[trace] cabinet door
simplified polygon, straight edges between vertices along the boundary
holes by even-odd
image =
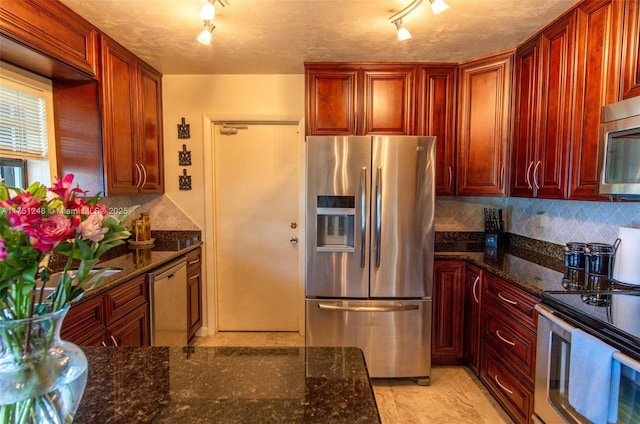
[[[140,185],[140,193],[162,193],[164,189],[163,164],[162,98],[161,85],[161,75],[157,72],[144,64],[139,63],[138,84],[139,88],[138,95],[140,102],[140,109],[138,115],[141,121],[139,141],[140,145],[138,163],[141,169],[143,179]]]
[[[433,314],[432,333],[432,361],[433,365],[457,364],[463,364],[463,335],[464,313],[464,282],[463,278],[464,262],[460,261],[435,261],[434,266]]]
[[[104,325],[105,319],[105,315],[104,304],[101,295],[71,306],[64,320],[61,330],[61,335],[62,339],[76,344],[80,346],[101,346],[104,341],[106,326]]]
[[[566,179],[570,164],[567,159],[570,134],[570,113],[573,103],[571,95],[573,85],[572,70],[574,66],[574,28],[575,15],[572,14],[556,23],[541,34],[541,54],[542,70],[540,92],[540,105],[539,132],[536,147],[536,153],[535,164],[532,169],[531,177],[535,196],[542,198],[564,198],[566,194]]]
[[[363,134],[408,135],[414,134],[414,116],[415,90],[414,86],[415,76],[415,71],[414,67],[385,70],[371,70],[364,68],[363,73],[364,96],[363,105]]]
[[[149,320],[148,303],[139,307],[108,327],[108,344],[116,346],[149,346]]]
[[[463,355],[466,362],[471,369],[477,374],[479,373],[480,353],[481,312],[482,282],[483,273],[481,269],[470,264],[466,264],[464,279],[464,288],[465,292],[464,297],[464,314],[465,318],[464,329]]]
[[[458,195],[499,196],[506,196],[507,171],[506,167],[508,150],[510,101],[512,80],[512,54],[497,56],[460,65],[459,96],[458,152],[459,158],[457,184]]]
[[[90,24],[59,1],[3,0],[0,4],[0,44],[2,48],[2,60],[51,78],[60,79],[95,79],[97,72],[97,30]]]
[[[540,39],[537,38],[518,49],[515,56],[516,79],[515,84],[514,135],[512,146],[511,185],[511,196],[534,197],[534,186],[532,182],[532,172],[536,158],[536,147],[538,136],[538,104],[540,97]]]
[[[201,249],[197,249],[187,255],[187,312],[188,338],[189,342],[194,337],[196,332],[202,325],[202,289],[201,266]]]
[[[356,68],[331,69],[327,68],[306,68],[307,97],[306,101],[307,135],[354,135],[358,132],[356,126],[357,78],[358,72]]]
[[[435,178],[436,195],[455,195],[455,113],[456,67],[431,67],[425,66],[420,69],[418,94],[419,102],[417,125],[417,135],[437,136]]]
[[[637,96],[640,96],[640,1],[629,1],[625,2],[624,41],[624,58],[623,69],[623,87],[622,98],[625,99]]]
[[[106,190],[109,195],[118,194],[135,194],[139,192],[137,185],[142,176],[140,170],[136,168],[138,128],[137,124],[136,77],[136,58],[128,51],[106,37],[103,37],[102,51],[103,65],[103,133],[104,165],[106,173]]]
[[[577,36],[576,91],[572,145],[572,170],[568,198],[587,200],[602,200],[608,197],[597,195],[598,181],[598,146],[602,106],[617,101],[620,73],[612,71],[619,68],[621,22],[622,8],[625,2],[606,0],[589,0],[580,4],[576,10],[577,16]]]

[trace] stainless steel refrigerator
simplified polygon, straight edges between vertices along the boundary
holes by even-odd
[[[431,365],[430,355],[433,277],[435,137],[395,136],[307,136],[306,239],[306,345],[311,346],[357,346],[363,350],[371,377],[416,377],[419,384],[429,384]]]

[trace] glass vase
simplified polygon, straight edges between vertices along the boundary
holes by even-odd
[[[80,402],[87,380],[87,360],[83,352],[78,346],[60,339],[60,331],[63,320],[68,310],[67,306],[59,311],[27,319],[17,320],[0,320],[0,423],[71,423]]]

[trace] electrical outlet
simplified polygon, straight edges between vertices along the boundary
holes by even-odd
[[[535,221],[536,227],[541,228],[546,228],[547,226],[547,214],[544,212],[538,212],[535,217]]]

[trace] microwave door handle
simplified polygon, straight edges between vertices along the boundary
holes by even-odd
[[[360,185],[360,240],[361,238],[360,247],[360,267],[363,268],[365,267],[365,263],[366,257],[365,253],[366,243],[366,182],[367,170],[366,166],[361,168]]]
[[[376,206],[375,239],[375,264],[376,268],[380,268],[381,256],[381,241],[382,221],[381,217],[382,201],[382,168],[378,166],[376,176],[376,187],[375,202]]]

